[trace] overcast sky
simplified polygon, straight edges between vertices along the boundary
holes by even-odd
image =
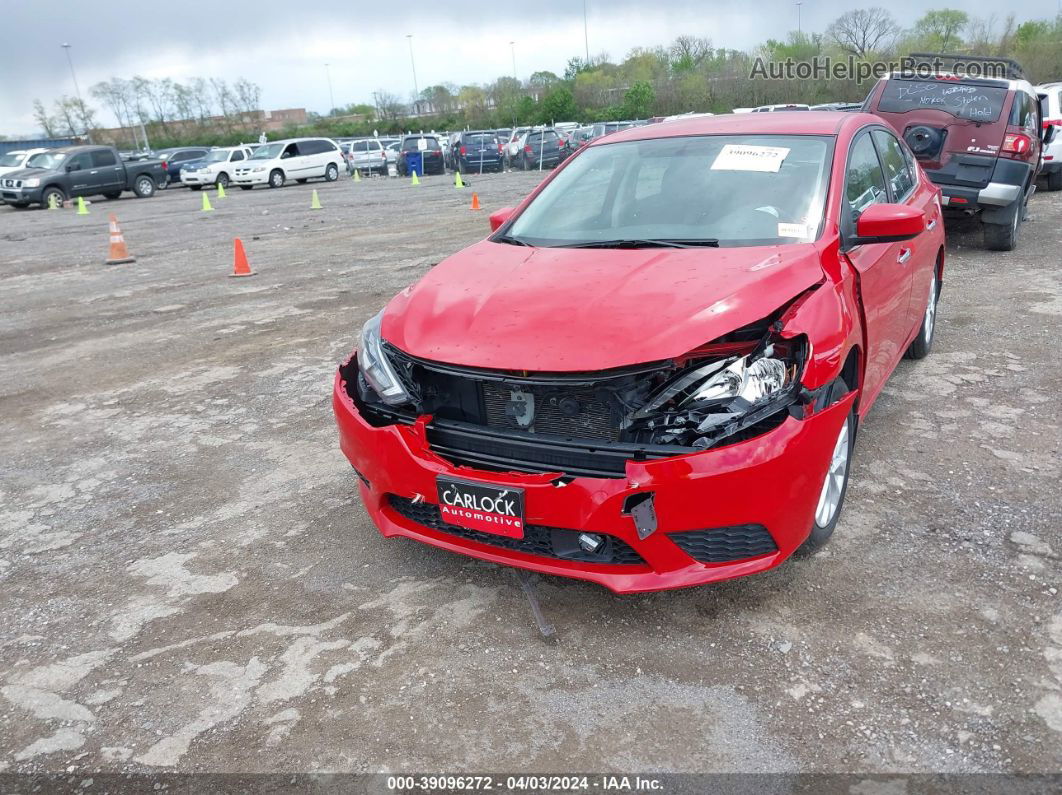
[[[273,0],[168,0],[104,0],[100,2],[0,0],[2,39],[0,50],[0,132],[9,135],[36,133],[31,104],[38,97],[48,105],[58,96],[75,90],[60,44],[69,41],[83,97],[91,85],[112,76],[187,79],[194,76],[250,79],[261,86],[263,108],[303,107],[326,114],[330,105],[325,63],[329,63],[336,105],[372,101],[372,91],[382,88],[406,100],[414,88],[406,34],[412,33],[418,87],[450,81],[457,84],[488,82],[513,72],[511,41],[515,41],[516,71],[521,79],[540,69],[562,73],[568,58],[584,54],[582,0],[494,0],[448,3],[437,0],[403,0],[397,3],[350,0],[332,3],[280,2]],[[608,52],[615,60],[634,47],[664,45],[682,33],[709,37],[716,47],[747,49],[770,37],[781,38],[798,23],[794,0],[757,0],[739,3],[681,0],[587,0],[590,53]],[[928,8],[954,6],[982,18],[1012,10],[1020,20],[1054,15],[1061,0],[1023,0],[1002,4],[995,0],[940,1],[880,0],[905,27]],[[800,14],[804,31],[820,31],[846,9],[876,4],[837,0],[803,0]],[[114,119],[95,101],[101,123],[112,124]]]

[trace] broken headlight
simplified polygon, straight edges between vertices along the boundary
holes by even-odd
[[[643,406],[629,415],[626,425],[633,433],[648,436],[653,443],[663,444],[676,443],[696,447],[708,447],[718,440],[751,426],[788,405],[797,392],[804,359],[804,344],[802,340],[778,340],[771,343],[765,340],[747,355],[727,357],[693,367],[678,374],[652,394]]]
[[[401,405],[411,402],[411,397],[406,390],[383,349],[381,331],[383,310],[366,322],[363,328],[358,353],[358,363],[365,382],[375,391],[383,403],[393,406]]]

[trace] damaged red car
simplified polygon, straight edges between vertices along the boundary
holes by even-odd
[[[333,401],[342,450],[356,471],[362,499],[379,530],[485,560],[597,582],[619,593],[703,584],[762,571],[824,543],[834,531],[844,501],[856,432],[901,357],[924,358],[932,342],[945,258],[940,196],[896,134],[870,114],[811,112],[704,117],[635,128],[593,141],[545,181],[518,207],[491,215],[492,236],[442,261],[363,326],[359,347],[335,376]]]

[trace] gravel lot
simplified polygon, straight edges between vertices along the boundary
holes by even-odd
[[[925,362],[902,362],[861,432],[845,514],[827,552],[751,579],[693,590],[620,598],[587,583],[536,577],[538,595],[559,637],[543,641],[511,571],[376,533],[360,506],[351,469],[337,449],[330,404],[331,377],[367,317],[434,263],[487,233],[487,213],[526,194],[537,174],[469,177],[487,212],[469,212],[470,194],[435,176],[416,188],[399,179],[230,192],[213,213],[199,212],[200,195],[176,188],[147,199],[92,203],[90,213],[0,210],[0,771],[620,771],[1049,772],[1062,770],[1062,652],[1059,320],[1061,313],[1062,194],[1037,194],[1017,253],[982,252],[971,232],[952,233],[935,351]],[[117,213],[136,264],[105,267],[108,212]],[[235,236],[245,243],[256,278],[228,279]],[[310,212],[310,187],[317,187],[324,210]]]

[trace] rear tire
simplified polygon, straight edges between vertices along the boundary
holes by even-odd
[[[1058,169],[1048,174],[1046,178],[1047,188],[1050,191],[1057,191],[1062,190],[1062,169]]]
[[[148,175],[141,175],[134,180],[133,192],[139,198],[149,198],[153,196],[156,191],[157,186],[153,178]]]
[[[935,328],[936,313],[940,290],[938,279],[938,263],[935,264],[926,307],[919,333],[909,346],[905,354],[905,358],[916,360],[925,358],[929,353],[931,349]]]
[[[268,183],[270,188],[281,188],[285,183],[285,174],[279,169],[274,169],[270,174]]]
[[[989,250],[1000,251],[1011,251],[1016,248],[1019,230],[1024,211],[1024,201],[1020,199],[1015,201],[1010,211],[1008,220],[1003,223],[982,223],[984,247]]]
[[[325,180],[329,182],[334,182],[338,180],[339,176],[338,168],[335,163],[331,163],[326,167],[325,176]]]

